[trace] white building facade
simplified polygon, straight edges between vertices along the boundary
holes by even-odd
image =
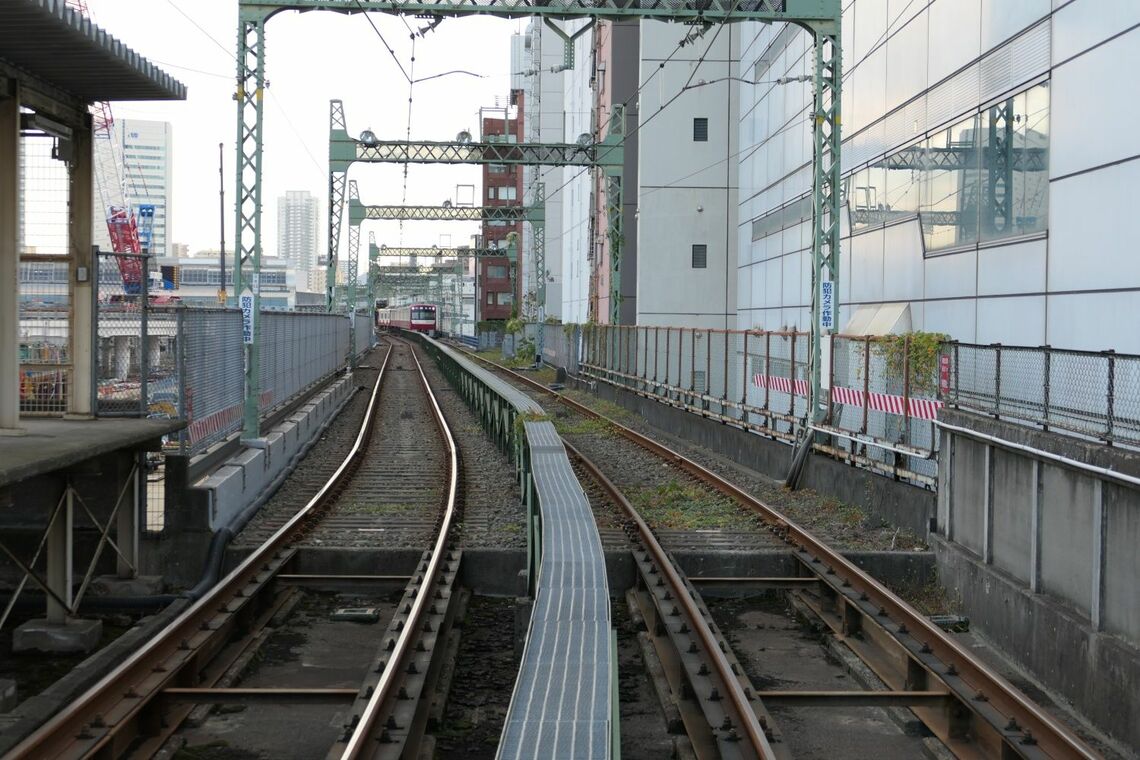
[[[126,200],[132,210],[137,214],[140,205],[154,205],[154,215],[150,251],[153,255],[162,257],[169,256],[172,185],[173,140],[172,125],[168,122],[128,119],[122,119],[116,125],[115,139],[120,141],[123,160],[123,178]]]
[[[528,143],[558,143],[565,142],[563,97],[565,73],[560,70],[563,59],[563,43],[539,18],[532,18],[526,31],[512,38],[512,88],[524,91],[524,141]],[[545,200],[544,245],[545,271],[539,272],[535,264],[534,228],[528,224],[523,224],[523,246],[524,258],[522,262],[523,293],[538,292],[540,278],[546,279],[545,317],[562,319],[562,207],[564,195],[556,191],[563,182],[564,167],[526,166],[523,170],[524,201],[528,204],[534,203],[539,184],[550,195]]]
[[[285,195],[277,198],[277,256],[297,273],[298,281],[309,285],[309,274],[317,268],[320,236],[320,212],[318,199],[306,191],[286,191]]]
[[[853,0],[844,11],[843,166],[845,204],[839,290],[841,331],[878,321],[886,330],[942,332],[962,341],[1140,352],[1140,335],[1129,317],[1140,303],[1140,261],[1129,238],[1128,188],[1140,184],[1140,134],[1126,127],[1140,116],[1138,99],[1115,95],[1131,91],[1128,81],[1140,62],[1140,4],[1130,0],[1017,0],[936,0],[920,3]],[[808,34],[790,25],[743,25],[741,75],[757,84],[740,84],[738,327],[808,328],[811,290],[811,179],[810,82],[775,83],[778,79],[812,74],[812,48]]]
[[[639,263],[637,270],[637,324],[728,329],[736,325],[737,253],[737,129],[739,106],[736,78],[739,67],[739,26],[710,27],[701,35],[691,34],[695,28],[645,20],[641,25],[640,83],[640,112],[637,219],[626,219],[626,235],[636,234]]]
[[[547,186],[548,204],[556,189],[561,198],[561,316],[564,323],[586,323],[590,316],[590,281],[595,258],[591,217],[593,202],[591,173],[576,167],[563,167],[561,171],[561,178],[554,187]],[[593,134],[594,96],[592,86],[596,73],[593,66],[593,29],[582,34],[574,41],[576,65],[566,72],[563,81],[564,134],[569,141],[576,141],[581,134]],[[585,22],[572,20],[563,26],[571,34],[577,32]]]

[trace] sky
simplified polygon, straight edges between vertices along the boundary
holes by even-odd
[[[288,190],[308,190],[321,200],[321,230],[327,228],[329,99],[343,99],[349,134],[371,129],[381,140],[404,139],[408,133],[409,99],[411,95],[411,140],[453,140],[462,129],[478,135],[478,108],[508,103],[510,76],[510,35],[522,30],[527,21],[480,17],[449,19],[413,41],[408,33],[426,26],[426,20],[381,14],[344,15],[331,12],[281,12],[266,24],[266,74],[269,85],[265,102],[262,204],[263,255],[276,255],[276,201]],[[188,86],[185,102],[116,102],[111,105],[116,118],[168,121],[173,125],[174,158],[169,241],[188,244],[191,252],[219,246],[218,143],[224,143],[227,251],[233,250],[234,230],[236,103],[234,99],[237,0],[87,0],[93,22]],[[364,204],[438,205],[456,197],[457,185],[480,185],[480,167],[409,165],[406,200],[401,165],[354,165],[348,178],[357,179]],[[415,246],[466,244],[479,229],[476,223],[406,222],[402,233],[398,222],[366,222],[362,231],[362,258],[370,231],[376,232],[377,244]],[[480,76],[453,74],[410,85],[401,68],[416,79],[463,69]],[[392,49],[398,64],[369,23],[369,17]],[[321,233],[322,256],[327,234]]]

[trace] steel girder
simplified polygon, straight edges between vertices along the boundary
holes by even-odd
[[[507,255],[505,249],[487,248],[447,247],[392,247],[381,245],[375,255],[380,256],[394,257],[439,258],[502,257]]]
[[[243,293],[248,290],[252,293],[252,328],[244,349],[243,438],[254,439],[260,436],[260,349],[261,186],[263,131],[263,92],[265,84],[265,16],[261,14],[247,15],[239,14],[237,61],[237,144],[236,179],[237,185],[235,262],[233,275],[235,293],[241,303]]]
[[[840,0],[685,0],[663,3],[658,0],[422,0],[418,2],[377,0],[240,0],[242,11],[253,11],[267,17],[284,10],[310,11],[317,10],[335,11],[348,14],[374,12],[425,17],[454,17],[474,15],[489,15],[508,18],[531,16],[567,20],[583,18],[603,18],[615,20],[650,19],[665,21],[698,21],[712,23],[731,21],[785,21],[838,33]]]
[[[333,131],[330,141],[330,166],[344,171],[352,162],[443,164],[512,164],[558,166],[589,166],[610,164],[621,159],[621,148],[593,143],[584,146],[576,144],[536,144],[481,142],[477,143],[382,141],[363,143],[346,134]]]
[[[1005,154],[999,150],[1000,146],[992,143],[987,147],[983,147],[980,155],[978,148],[972,145],[937,148],[909,147],[874,162],[870,166],[892,170],[970,170],[994,166],[1005,162]],[[1048,150],[1044,148],[1012,148],[1008,149],[1008,163],[1013,172],[1043,172],[1048,170]]]
[[[328,254],[326,274],[326,307],[330,312],[335,309],[336,266],[338,262],[340,233],[343,218],[347,175],[347,167],[338,169],[334,167],[330,149],[329,198],[328,214],[329,218]],[[334,99],[330,104],[330,130],[345,129],[345,119],[342,102]]]
[[[813,138],[813,234],[812,257],[813,262],[810,373],[810,392],[807,416],[808,424],[821,422],[825,411],[821,386],[822,368],[822,339],[840,330],[839,295],[840,220],[842,203],[841,164],[841,103],[842,77],[840,32],[836,29],[827,33],[818,30],[815,35],[814,58]],[[812,438],[810,430],[807,434],[804,445],[809,445]]]
[[[840,97],[841,85],[840,0],[687,0],[665,4],[655,0],[423,0],[419,2],[368,0],[239,0],[237,67],[237,183],[235,287],[239,290],[248,282],[252,284],[255,309],[260,307],[259,281],[261,246],[261,177],[263,142],[263,89],[265,85],[265,21],[283,10],[325,10],[348,14],[371,12],[430,17],[481,15],[504,17],[541,16],[545,19],[651,19],[680,22],[782,21],[798,24],[813,33],[815,48],[814,168],[813,193],[815,216],[813,247],[813,402],[818,415],[819,390],[820,288],[824,269],[828,270],[834,283],[838,277],[840,188],[838,180],[840,161]],[[260,431],[257,416],[260,332],[255,318],[251,341],[246,350],[244,436],[257,437]],[[248,277],[241,269],[248,262]],[[330,264],[337,252],[330,251]]]

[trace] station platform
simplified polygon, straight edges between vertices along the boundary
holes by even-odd
[[[0,488],[38,476],[73,466],[93,457],[125,449],[145,449],[167,435],[185,427],[185,421],[164,419],[100,418],[89,420],[70,420],[42,418],[21,418],[20,425],[26,434],[15,436],[0,436]]]

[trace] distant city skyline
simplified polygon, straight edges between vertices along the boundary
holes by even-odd
[[[344,100],[350,133],[370,129],[383,139],[403,139],[408,135],[409,93],[413,139],[450,140],[461,130],[476,131],[478,107],[507,97],[509,84],[508,39],[524,22],[487,18],[451,19],[412,41],[409,34],[423,23],[386,14],[369,15],[389,43],[400,66],[419,81],[412,87],[365,18],[335,13],[281,13],[267,24],[267,75],[270,84],[265,101],[262,255],[269,256],[277,252],[277,221],[271,201],[289,190],[306,190],[322,201],[321,241],[327,238],[328,101],[337,98]],[[237,4],[229,0],[151,2],[147,0],[88,0],[94,22],[188,86],[186,102],[112,103],[116,118],[170,121],[177,136],[171,196],[173,238],[195,251],[217,247],[219,238],[219,142],[222,146],[226,252],[232,260],[234,230],[236,109],[233,100]],[[479,183],[478,166],[410,166],[405,191],[402,167],[393,164],[353,167],[364,203],[435,205],[454,198],[456,186]],[[381,245],[432,245],[445,233],[461,241],[478,232],[477,223],[369,222],[364,232],[374,231]],[[461,70],[479,75],[457,74],[425,78]]]

